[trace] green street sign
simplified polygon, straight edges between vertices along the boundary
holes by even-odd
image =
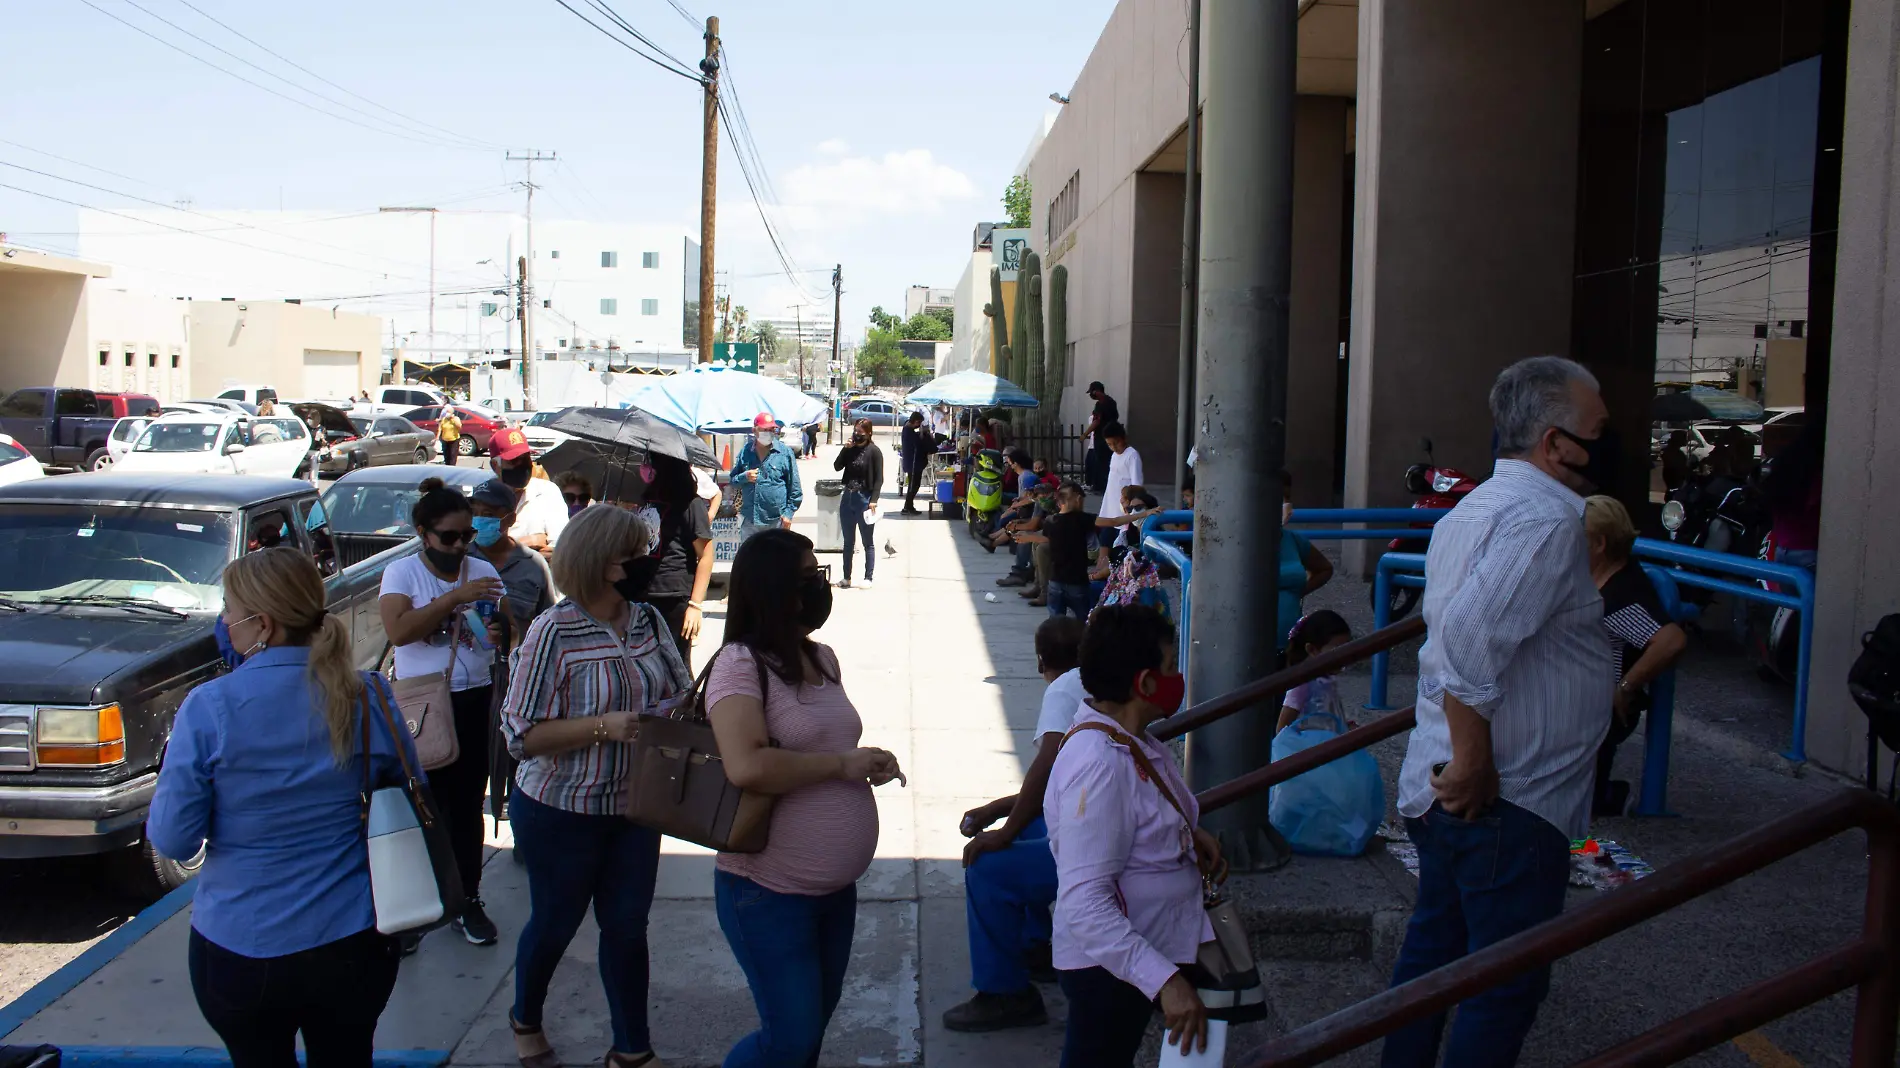
[[[741,343],[715,342],[712,365],[754,373],[759,372],[759,345],[755,343]]]

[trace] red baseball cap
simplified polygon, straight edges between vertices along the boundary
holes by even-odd
[[[509,427],[493,435],[489,445],[491,455],[505,461],[512,461],[531,451],[530,446],[523,431],[518,427]]]
[[[761,412],[755,417],[754,424],[755,430],[776,430],[779,424],[777,420],[768,412]]]

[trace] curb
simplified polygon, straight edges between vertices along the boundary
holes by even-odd
[[[184,909],[192,901],[196,885],[195,879],[167,894],[12,1001],[0,1007],[0,1038],[5,1038],[35,1015],[78,986],[152,931]]]

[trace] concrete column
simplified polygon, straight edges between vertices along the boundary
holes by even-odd
[[[1285,467],[1293,479],[1296,507],[1332,507],[1337,458],[1335,449],[1338,408],[1338,345],[1341,261],[1347,236],[1342,228],[1348,102],[1345,98],[1302,96],[1296,101],[1293,193],[1294,207]]]
[[[1405,465],[1423,459],[1418,440],[1430,435],[1440,461],[1483,476],[1490,472],[1488,388],[1499,369],[1527,355],[1569,354],[1583,7],[1574,0],[1462,0],[1456,3],[1360,0],[1354,264],[1345,494],[1346,507],[1409,505],[1400,480]]]
[[[1894,550],[1900,519],[1900,362],[1892,355],[1900,345],[1900,156],[1900,15],[1892,4],[1856,3],[1851,10],[1842,152],[1842,173],[1831,367],[1827,406],[1827,448],[1807,738],[1810,759],[1853,775],[1865,772],[1866,721],[1848,695],[1844,676],[1860,649],[1860,636],[1885,614],[1900,611],[1900,557]]]

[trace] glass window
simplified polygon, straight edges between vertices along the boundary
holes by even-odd
[[[611,251],[602,251],[600,257],[600,266],[603,268],[617,268],[618,263],[617,252]]]
[[[77,390],[59,390],[56,395],[56,415],[65,416],[95,416],[100,414],[100,407],[96,396],[90,392]],[[32,413],[38,415],[39,411]]]
[[[310,542],[312,555],[321,573],[325,575],[334,574],[338,569],[338,559],[329,533],[327,516],[320,501],[314,497],[300,501],[297,506],[302,526]]]
[[[98,354],[98,366],[105,367],[109,366],[109,360],[110,354],[108,350],[101,350]]]
[[[10,395],[0,407],[0,417],[15,418],[38,418],[45,414],[45,400],[42,393],[23,390]]]
[[[645,316],[657,316],[659,313],[659,301],[656,299],[643,299],[641,303],[641,314]]]
[[[198,453],[211,451],[218,439],[221,424],[212,422],[178,420],[174,421],[161,420],[150,425],[134,444],[134,451],[156,453]]]
[[[559,250],[552,250],[550,254],[550,258],[554,259],[558,259],[562,256]]]
[[[218,580],[231,555],[233,520],[229,513],[159,507],[110,507],[48,503],[11,505],[0,518],[0,557],[14,563],[0,582],[0,594],[22,601],[87,595],[152,600],[190,611],[215,611],[223,605]]]
[[[171,356],[171,365],[172,369],[179,369],[181,366],[181,354],[177,353],[173,353]]]
[[[606,316],[617,315],[617,299],[613,298],[602,298],[600,301],[600,314]]]
[[[642,267],[646,269],[657,269],[659,266],[659,253],[655,252],[644,252],[642,255]]]
[[[0,465],[10,464],[30,456],[27,450],[9,441],[0,440]]]

